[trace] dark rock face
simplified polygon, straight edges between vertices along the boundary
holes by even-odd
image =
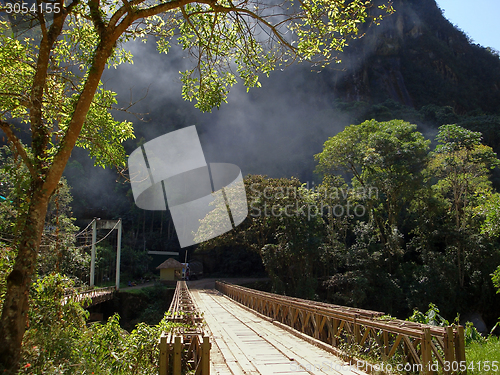
[[[350,47],[341,55],[342,63],[334,67],[342,69],[334,72],[327,78],[337,98],[347,101],[364,101],[370,103],[379,103],[389,99],[417,108],[430,104],[442,106],[451,106],[458,113],[480,110],[489,113],[497,113],[500,106],[500,60],[496,51],[473,44],[466,35],[445,19],[434,0],[399,0],[394,2],[395,13],[385,18],[379,26],[366,26],[364,38],[352,41]]]

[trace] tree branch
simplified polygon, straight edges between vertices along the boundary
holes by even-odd
[[[90,14],[95,27],[98,31],[101,38],[104,33],[106,29],[106,26],[104,22],[100,13],[100,1],[98,0],[90,0],[88,3],[90,10]]]
[[[33,165],[27,154],[27,153],[18,137],[14,133],[11,128],[10,124],[0,119],[0,127],[4,132],[9,140],[14,146],[28,168],[33,179],[37,179],[38,177],[36,173]]]
[[[132,1],[128,1],[121,7],[116,11],[110,19],[109,24],[108,22],[109,27],[115,27],[116,23],[121,19],[121,17],[132,10],[132,6],[138,5],[144,2],[146,0],[134,0]]]
[[[95,51],[94,58],[84,85],[83,89],[75,106],[71,121],[69,123],[66,131],[60,143],[56,154],[53,159],[50,169],[47,172],[44,184],[44,190],[50,193],[54,191],[57,186],[73,149],[80,134],[88,112],[91,105],[107,62],[113,51],[113,47],[116,41],[121,34],[118,28],[112,33],[105,29],[100,42]]]
[[[133,21],[137,20],[137,19],[150,17],[156,15],[160,13],[165,12],[182,7],[190,3],[197,2],[193,0],[175,0],[167,3],[160,4],[149,8],[139,10],[134,13],[133,17]]]
[[[30,108],[30,120],[32,132],[32,147],[35,158],[35,164],[41,164],[46,152],[46,147],[50,139],[48,129],[43,125],[42,112],[43,96],[46,85],[47,76],[51,52],[54,44],[62,30],[67,13],[62,11],[54,14],[53,21],[48,32],[44,34],[40,43],[40,47],[36,67],[36,72],[33,78],[33,82],[31,87]]]
[[[80,2],[80,0],[73,0],[66,8],[66,10],[68,13],[72,11],[73,8],[77,6]]]
[[[38,0],[36,1],[37,5],[37,9],[36,14],[38,19],[40,23],[41,31],[42,29],[42,34],[44,38],[47,38],[47,30],[45,22],[45,18],[43,13],[40,9],[41,4],[42,4],[40,0]]]
[[[244,8],[240,8],[233,5],[229,7],[218,5],[213,1],[207,0],[197,1],[211,6],[214,11],[226,13],[233,12],[237,14],[241,13],[246,14],[256,20],[260,22],[270,29],[274,35],[278,38],[279,42],[281,43],[293,52],[297,52],[297,48],[293,46],[287,41],[283,37],[280,32],[279,33],[275,25],[273,25],[264,18],[256,13]],[[281,24],[285,21],[282,21],[278,24]]]

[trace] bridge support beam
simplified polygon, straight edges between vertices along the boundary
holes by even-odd
[[[120,280],[120,271],[121,251],[121,247],[122,227],[122,221],[123,220],[119,219],[118,226],[117,231],[118,229],[117,242],[117,248],[116,269],[116,279],[115,277],[116,283],[116,290],[119,290]]]
[[[91,258],[91,263],[90,282],[90,286],[93,287],[95,283],[95,268],[96,248],[96,235],[97,233],[96,220],[95,217],[92,223],[92,237]]]
[[[122,219],[114,220],[102,220],[98,218],[94,218],[92,225],[92,240],[91,257],[90,284],[91,287],[94,287],[95,283],[95,265],[96,253],[97,233],[97,229],[108,229],[114,230],[116,228],[118,232],[117,239],[117,249],[116,266],[115,289],[119,291],[120,279],[120,273],[121,251],[122,223]],[[99,219],[99,228],[98,227],[97,222]]]

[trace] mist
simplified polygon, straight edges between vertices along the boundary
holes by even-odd
[[[401,103],[395,92],[402,87],[405,92],[404,80],[398,68],[398,58],[395,53],[387,50],[387,46],[396,45],[409,29],[417,35],[422,23],[411,6],[402,3],[396,14],[389,17],[379,26],[370,26],[370,32],[359,43],[355,42],[340,55],[342,64],[332,64],[319,72],[306,63],[293,65],[285,69],[272,72],[269,77],[261,76],[260,81],[263,87],[247,90],[240,82],[232,87],[226,102],[209,113],[202,113],[194,107],[195,103],[182,100],[180,72],[192,68],[195,63],[174,41],[168,54],[158,54],[154,39],[147,42],[128,42],[124,47],[133,53],[133,64],[125,64],[105,71],[102,80],[107,88],[116,92],[120,107],[127,108],[127,112],[114,111],[115,119],[132,121],[137,139],[126,141],[125,146],[128,155],[137,147],[140,141],[147,141],[180,128],[196,125],[207,162],[237,164],[244,175],[260,174],[272,177],[298,177],[302,182],[320,183],[320,177],[313,172],[316,166],[314,155],[322,151],[324,142],[344,129],[346,125],[359,123],[371,115],[363,112],[363,107],[356,109],[356,113],[341,110],[337,102],[366,103],[382,102],[389,97]],[[91,205],[104,206],[110,201],[105,191],[114,192],[117,175],[114,171],[89,167],[85,169],[89,179],[89,185],[84,189],[95,198],[86,197]],[[419,130],[430,139],[436,130],[419,123]],[[375,76],[366,79],[366,66],[372,64]],[[373,81],[382,90],[373,90]],[[382,56],[382,62],[378,62],[378,56]]]
[[[304,64],[273,72],[268,79],[265,75],[261,80],[262,88],[253,88],[248,92],[241,83],[233,87],[225,103],[210,113],[202,113],[194,107],[194,102],[186,102],[181,97],[180,70],[185,70],[194,62],[182,57],[183,51],[173,47],[168,55],[159,55],[153,43],[132,43],[127,46],[134,53],[134,65],[121,65],[116,69],[107,70],[103,79],[107,87],[117,92],[121,106],[127,106],[129,102],[144,98],[130,109],[142,120],[131,114],[116,113],[118,118],[133,121],[137,136],[142,136],[147,141],[181,126],[196,125],[208,162],[224,162],[237,164],[244,174],[263,174],[273,177],[297,177],[303,179],[311,179],[314,166],[314,154],[321,152],[323,143],[330,137],[342,130],[347,123],[347,117],[333,110],[331,90],[325,82],[325,77],[330,71],[314,72],[311,67]]]

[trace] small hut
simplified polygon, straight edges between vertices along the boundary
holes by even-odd
[[[173,258],[169,258],[158,266],[155,268],[160,270],[160,280],[170,281],[181,280],[181,270],[183,269],[183,265],[179,262]]]

